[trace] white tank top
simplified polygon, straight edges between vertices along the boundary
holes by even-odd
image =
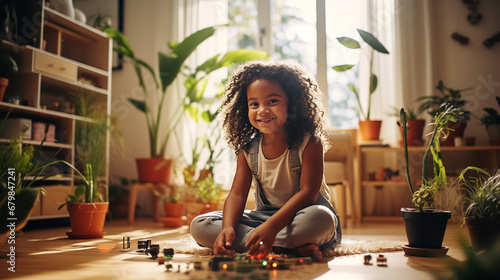
[[[290,165],[290,150],[286,149],[279,157],[272,159],[266,159],[262,151],[262,137],[259,144],[258,161],[258,172],[257,176],[264,194],[268,201],[274,206],[281,207],[298,191],[300,183],[299,177],[292,169]],[[311,135],[307,134],[299,148],[299,159],[302,166],[302,162],[303,152],[309,141]],[[330,199],[329,190],[327,186],[323,174],[321,192],[328,201]],[[245,155],[247,162],[250,167],[250,157],[246,152]],[[254,181],[254,187],[256,184]]]

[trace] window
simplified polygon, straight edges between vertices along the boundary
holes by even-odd
[[[327,77],[327,86],[319,84],[323,91],[328,94],[328,109],[332,126],[346,128],[356,127],[358,118],[355,109],[356,104],[354,95],[347,87],[348,82],[357,82],[357,71],[338,73],[331,69],[336,64],[352,63],[356,64],[359,59],[359,52],[349,52],[338,43],[336,37],[345,36],[357,38],[356,27],[360,26],[360,0],[345,1],[333,0],[304,1],[298,0],[241,0],[239,1],[228,1],[229,9],[229,49],[244,48],[258,48],[267,51],[275,59],[292,59],[300,63],[314,75]],[[326,18],[325,30],[317,30],[317,17],[318,13]],[[318,53],[317,45],[326,44],[326,53]],[[318,69],[319,62],[326,61],[326,69]],[[323,11],[317,11],[316,2],[325,7]],[[326,42],[317,42],[318,38],[326,38]],[[327,36],[316,36],[319,32]],[[326,71],[326,73],[318,73],[318,71]]]

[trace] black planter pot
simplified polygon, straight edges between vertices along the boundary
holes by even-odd
[[[471,217],[466,217],[465,222],[466,226],[467,226],[472,245],[479,250],[491,248],[495,243],[496,241],[500,240],[500,223],[497,221],[486,219],[478,219]]]
[[[407,246],[417,248],[441,249],[448,220],[450,219],[451,215],[450,211],[434,209],[425,209],[424,212],[418,212],[413,208],[401,208],[401,216],[404,221],[407,238],[409,243]]]

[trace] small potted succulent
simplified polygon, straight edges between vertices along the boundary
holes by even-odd
[[[496,171],[493,175],[481,168],[471,166],[464,169],[454,183],[458,189],[461,196],[458,204],[458,208],[463,211],[463,220],[468,229],[472,244],[478,250],[486,249],[494,245],[496,241],[500,242],[500,169]],[[473,171],[477,175],[470,175]]]
[[[496,109],[489,107],[482,109],[486,112],[481,117],[481,123],[485,125],[489,140],[490,145],[500,145],[500,115]],[[500,97],[495,95],[495,98],[499,108],[500,108]]]
[[[406,112],[407,128],[407,146],[423,146],[425,142],[423,138],[423,133],[425,126],[426,120],[422,118],[419,118],[419,113],[415,110],[410,109]],[[394,112],[389,115],[399,117],[399,110],[396,108],[394,108]],[[400,128],[400,133],[402,138],[402,131],[398,120],[398,124]],[[400,145],[403,146],[403,142],[401,137]]]
[[[401,215],[404,221],[407,236],[409,244],[403,247],[407,255],[436,256],[446,254],[447,248],[443,247],[442,243],[448,220],[451,216],[451,212],[447,210],[435,209],[431,208],[434,201],[434,198],[438,191],[443,191],[447,184],[446,171],[441,156],[439,135],[449,133],[448,123],[457,121],[461,113],[460,109],[452,106],[445,106],[434,116],[433,130],[431,134],[431,138],[425,150],[422,160],[422,171],[421,184],[419,189],[414,189],[410,176],[409,167],[407,137],[407,126],[406,113],[403,107],[400,112],[400,122],[403,134],[404,162],[407,181],[415,208],[401,208]],[[429,167],[429,163],[432,163],[432,168]],[[428,173],[430,168],[432,173]]]

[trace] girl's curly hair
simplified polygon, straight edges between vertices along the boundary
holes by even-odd
[[[259,79],[263,79],[279,84],[288,97],[288,119],[285,124],[288,136],[289,146],[300,145],[308,132],[318,141],[322,142],[324,152],[330,147],[327,136],[325,115],[322,107],[321,92],[314,79],[298,64],[288,61],[268,61],[253,61],[240,65],[226,84],[225,93],[223,97],[219,115],[222,119],[222,124],[226,139],[229,145],[238,154],[241,149],[246,149],[253,138],[260,135],[260,131],[251,125],[248,116],[247,89],[250,84]]]

